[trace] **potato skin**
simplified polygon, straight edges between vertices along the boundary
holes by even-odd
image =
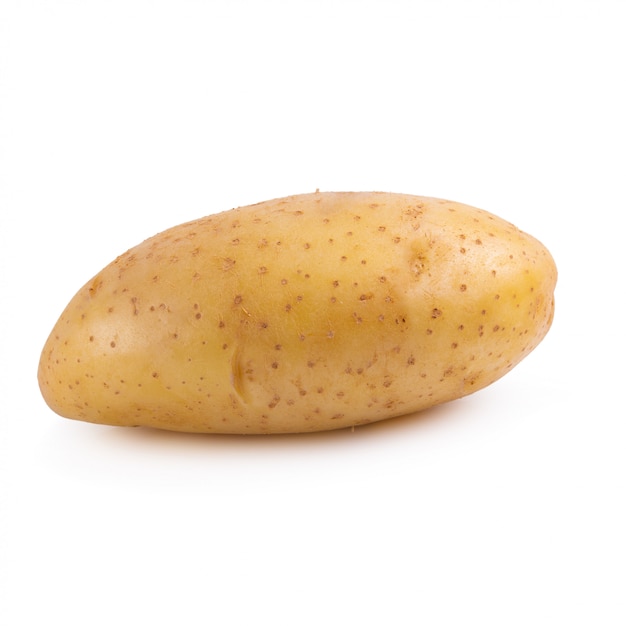
[[[552,257],[542,244],[502,219],[479,209],[441,199],[379,192],[318,192],[273,200],[208,216],[164,231],[122,254],[79,290],[60,317],[42,351],[38,374],[40,389],[48,405],[61,416],[102,424],[151,427],[188,432],[257,434],[307,432],[350,427],[414,412],[473,393],[500,378],[538,345],[552,323],[557,272]]]

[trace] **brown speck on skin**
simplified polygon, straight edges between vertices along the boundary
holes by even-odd
[[[434,319],[438,318],[442,316],[442,312],[440,309],[436,308],[434,308],[431,313],[431,318]]]
[[[113,348],[117,347],[116,346],[116,345],[115,341],[111,341],[110,343],[110,347]]]
[[[459,289],[460,289],[461,292],[465,292],[467,289],[467,285],[465,284],[461,284]]]
[[[241,304],[243,300],[243,297],[240,295],[236,295],[233,300],[234,304],[237,305]]]
[[[268,268],[264,266],[260,266],[258,269],[258,272],[260,275],[265,274],[268,272]]]
[[[227,272],[231,270],[232,270],[236,263],[237,262],[233,259],[228,257],[222,259],[222,271]]]
[[[92,342],[94,341],[94,337],[92,334],[89,338],[89,341]]]
[[[156,372],[152,372],[152,374],[151,374],[154,379],[155,377],[155,379],[159,377],[159,376],[158,372],[154,371]]]

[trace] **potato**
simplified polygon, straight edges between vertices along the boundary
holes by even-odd
[[[62,416],[102,424],[151,427],[197,433],[291,433],[339,429],[411,413],[470,394],[499,379],[537,346],[552,323],[557,272],[552,257],[543,245],[507,222],[483,210],[440,199],[379,192],[315,192],[234,209],[177,226],[147,240],[120,256],[80,289],[60,317],[43,349],[37,377],[47,405]]]

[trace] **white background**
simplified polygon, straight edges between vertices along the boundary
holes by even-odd
[[[625,29],[624,3],[603,0],[283,2],[0,0],[0,622],[7,626],[145,624],[615,625],[626,624],[626,413],[624,409],[624,228],[626,156]],[[38,353],[64,306],[81,285],[122,251],[167,227],[216,211],[317,188],[324,190],[384,190],[448,198],[490,210],[543,240],[555,257],[560,271],[554,327],[539,348],[505,378],[473,396],[419,415],[348,431],[302,436],[262,437],[198,436],[96,426],[61,419],[46,408],[36,384]]]

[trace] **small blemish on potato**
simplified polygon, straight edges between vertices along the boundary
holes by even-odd
[[[431,317],[432,319],[436,319],[442,316],[442,312],[440,309],[436,308],[434,308],[431,313]]]

